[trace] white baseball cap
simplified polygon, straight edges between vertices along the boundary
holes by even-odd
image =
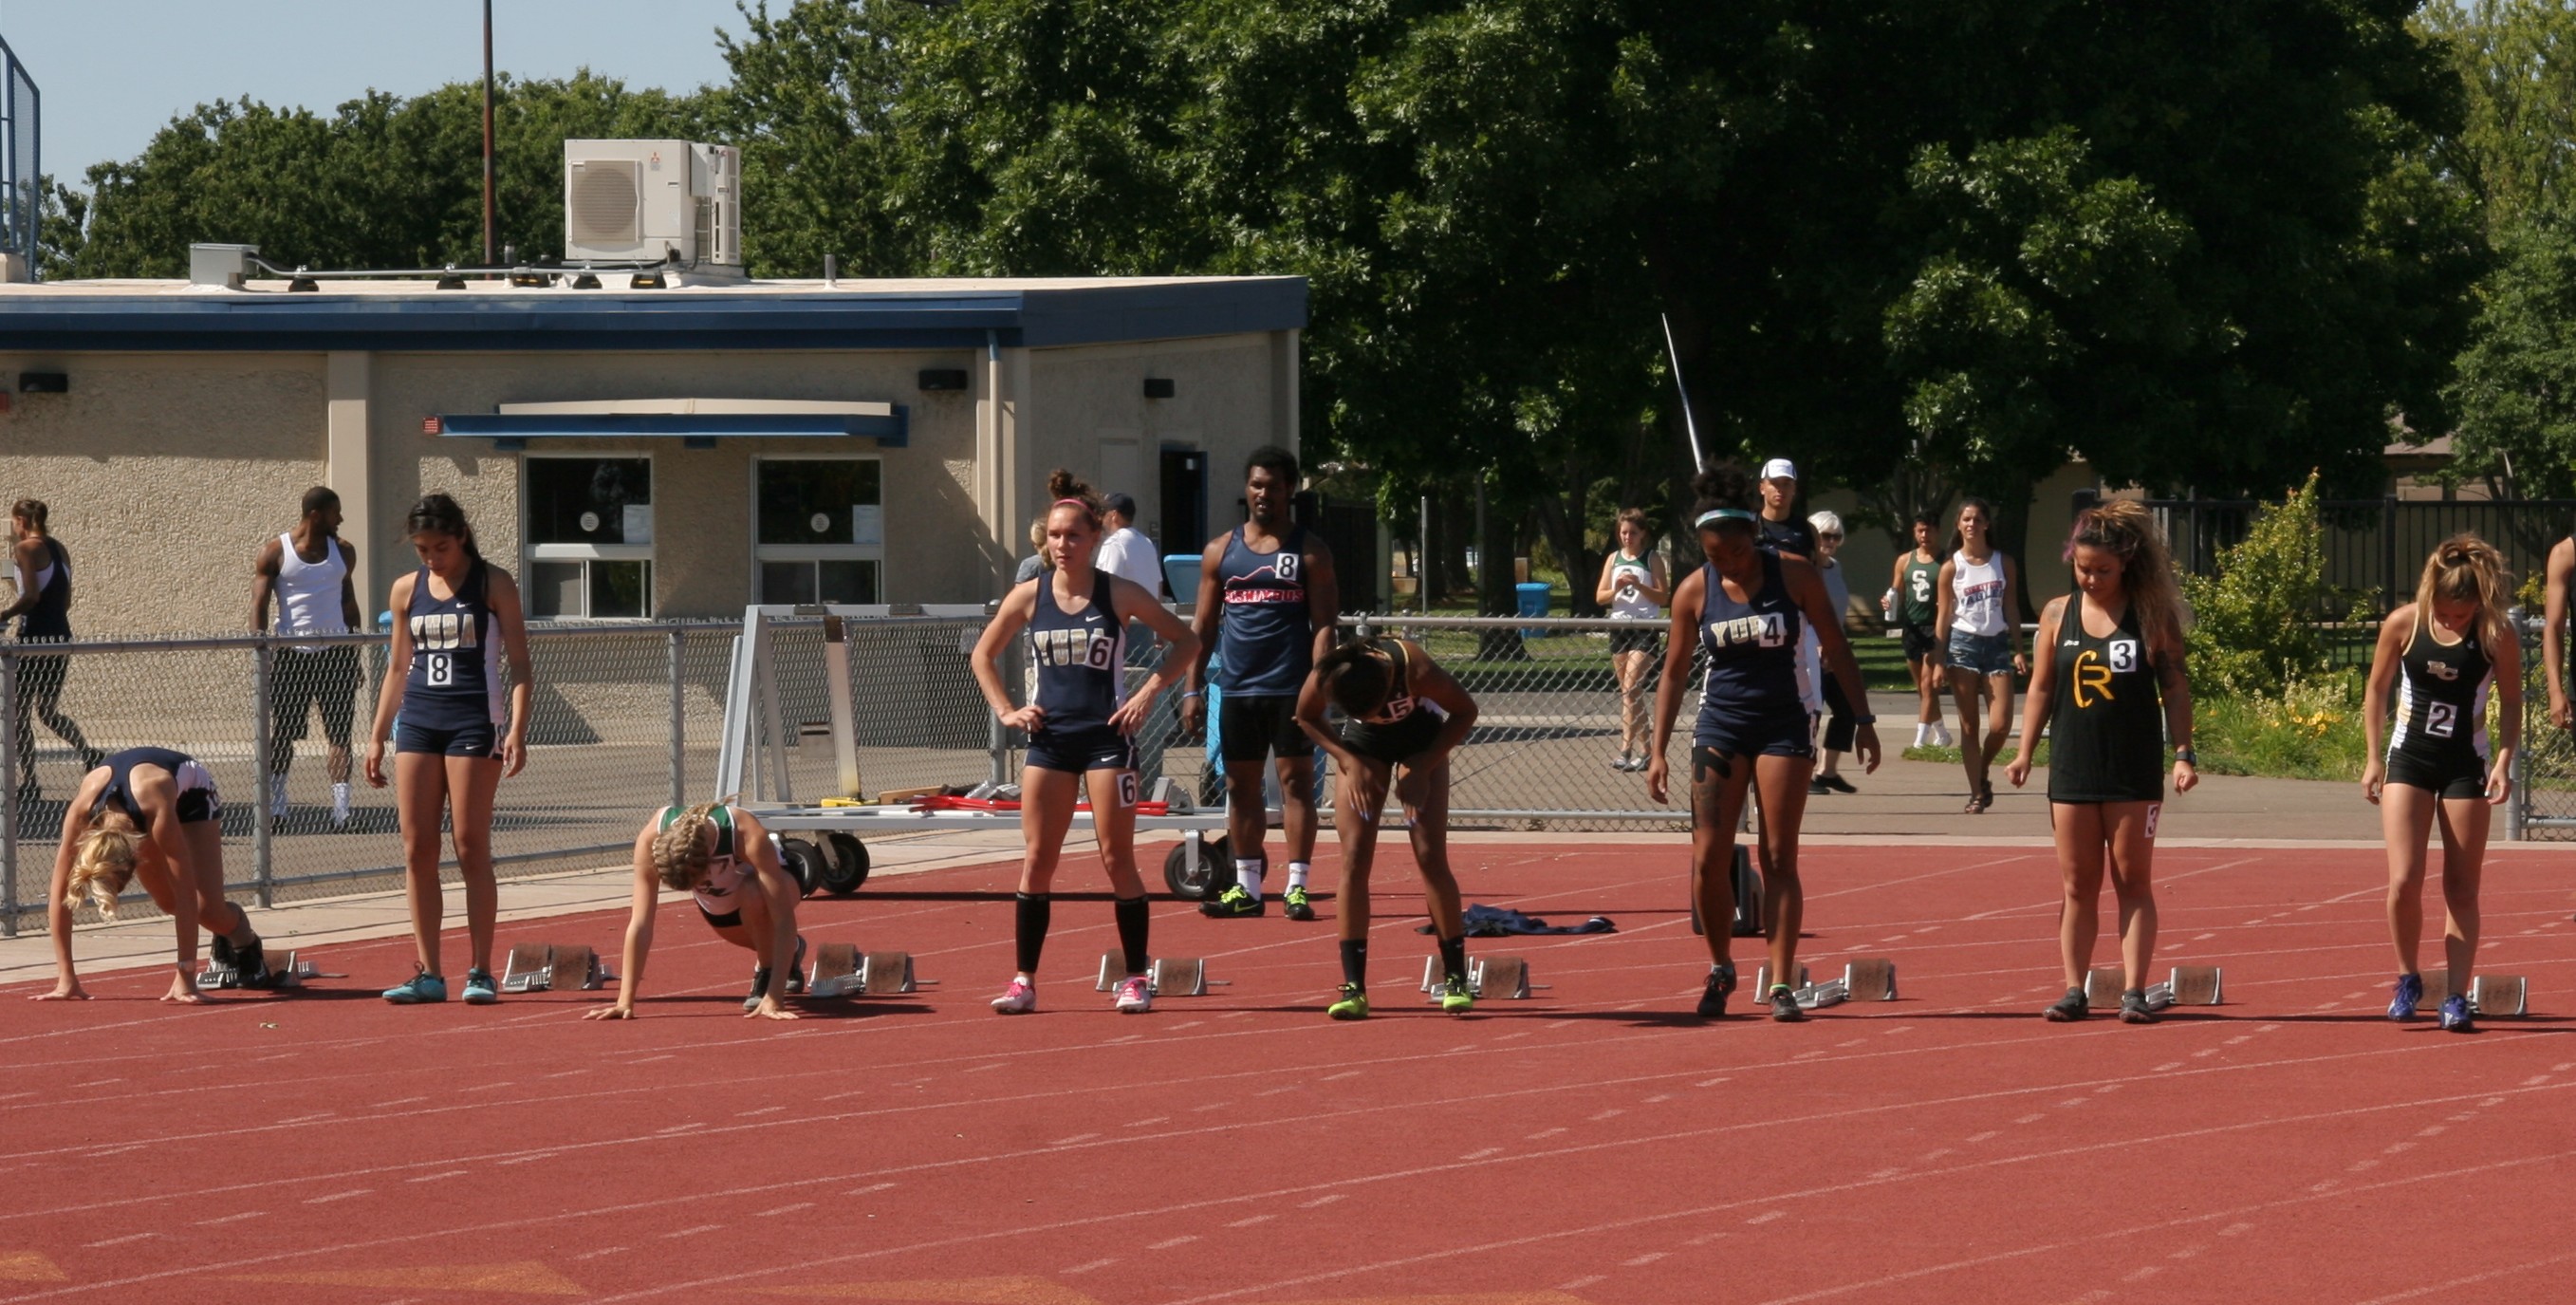
[[[1759,479],[1767,481],[1783,479],[1795,481],[1800,478],[1793,462],[1784,458],[1773,458],[1764,463],[1760,472]]]

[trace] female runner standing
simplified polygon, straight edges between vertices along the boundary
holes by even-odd
[[[0,611],[0,622],[19,617],[18,639],[22,642],[67,641],[73,636],[67,613],[73,598],[72,568],[65,546],[47,532],[48,504],[31,498],[18,501],[12,508],[13,535],[12,556],[18,592],[15,602]],[[41,800],[41,787],[36,776],[33,718],[39,719],[78,753],[84,773],[98,768],[104,755],[87,741],[77,722],[59,709],[69,661],[68,655],[30,655],[21,655],[14,725],[20,766],[19,801],[22,809]]]
[[[1616,525],[1617,547],[1606,557],[1596,588],[1596,602],[1608,606],[1611,620],[1635,623],[1613,630],[1610,639],[1611,657],[1621,697],[1621,753],[1609,766],[1620,771],[1643,771],[1646,767],[1645,751],[1648,735],[1647,673],[1662,637],[1663,604],[1670,600],[1669,583],[1663,555],[1648,551],[1652,539],[1644,510],[1630,507],[1619,514]]]
[[[1377,822],[1390,786],[1404,809],[1445,976],[1439,996],[1445,1012],[1464,1015],[1475,1005],[1467,973],[1459,891],[1447,857],[1450,755],[1472,730],[1478,711],[1473,699],[1416,644],[1396,637],[1373,637],[1336,647],[1313,667],[1297,701],[1296,720],[1305,733],[1334,757],[1341,778],[1335,808],[1343,864],[1337,894],[1343,985],[1326,1013],[1335,1020],[1361,1020],[1369,1015],[1366,981],[1370,911],[1369,879],[1379,830]],[[1326,723],[1327,702],[1341,709],[1346,719],[1337,734]]]
[[[1022,787],[1023,868],[1015,910],[1016,974],[993,1006],[1001,1014],[1029,1013],[1036,1009],[1035,977],[1051,916],[1050,887],[1079,796],[1088,792],[1101,860],[1116,897],[1114,911],[1126,971],[1113,1003],[1124,1014],[1149,1010],[1147,902],[1131,849],[1139,790],[1131,739],[1161,694],[1196,661],[1197,641],[1189,628],[1136,583],[1094,568],[1094,556],[1103,534],[1101,501],[1088,486],[1060,468],[1049,477],[1046,539],[1049,570],[1011,590],[976,645],[971,662],[980,687],[1001,723],[1029,735]],[[1139,621],[1171,646],[1156,672],[1122,702],[1124,631],[1129,621]],[[1015,708],[1001,678],[999,659],[1024,628],[1036,674],[1034,702]]]
[[[1762,550],[1756,544],[1755,489],[1739,468],[1721,464],[1702,471],[1693,484],[1699,496],[1693,522],[1706,562],[1679,581],[1673,594],[1670,631],[1676,649],[1696,639],[1706,651],[1707,668],[1692,750],[1693,884],[1713,963],[1697,1011],[1703,1017],[1720,1017],[1736,984],[1728,922],[1735,912],[1730,870],[1735,832],[1749,786],[1763,814],[1758,848],[1764,881],[1763,910],[1773,984],[1767,995],[1773,1020],[1803,1020],[1790,983],[1804,906],[1798,871],[1798,842],[1814,757],[1805,712],[1797,691],[1797,661],[1802,624],[1817,629],[1824,664],[1852,703],[1866,703],[1859,670],[1819,575],[1807,561]],[[1657,697],[1654,743],[1646,774],[1651,798],[1668,802],[1667,745],[1682,698],[1689,657],[1667,657]],[[1856,714],[1855,755],[1873,772],[1881,757],[1872,714]]]
[[[195,982],[199,930],[212,934],[216,959],[236,965],[247,987],[270,987],[263,946],[242,908],[225,898],[220,835],[220,803],[212,777],[192,756],[164,748],[141,747],[112,753],[82,779],[65,813],[48,904],[48,917],[57,963],[57,987],[36,1000],[87,1000],[75,970],[72,950],[73,912],[85,895],[105,917],[114,918],[118,895],[138,876],[156,904],[171,917],[176,929],[176,972],[163,1001],[195,1004],[204,1000]]]
[[[2028,661],[2018,649],[2017,629],[2006,613],[2011,594],[2018,592],[2016,563],[1992,545],[1993,510],[1983,499],[1965,498],[1957,516],[1957,544],[1950,558],[1941,565],[1937,586],[1940,604],[1936,625],[1947,632],[1946,666],[1961,718],[1960,746],[1971,789],[1965,812],[1978,815],[1992,806],[1994,798],[1989,770],[2006,740],[2012,710],[2015,674],[2028,674]],[[1980,697],[1992,702],[1980,734]]]
[[[2051,601],[2040,618],[2039,648],[2018,749],[2005,773],[2017,789],[2029,778],[2035,741],[2053,724],[2048,794],[2063,883],[2060,940],[2067,993],[2042,1013],[2053,1022],[2082,1020],[2089,1013],[2085,982],[2099,925],[2098,904],[2107,856],[2119,913],[2124,982],[2119,1017],[2129,1023],[2156,1023],[2144,991],[2159,923],[2152,891],[2153,842],[2161,806],[2164,740],[2173,741],[2175,792],[2188,792],[2197,782],[2179,592],[2167,551],[2149,512],[2135,501],[2113,501],[2079,513],[2067,547],[2079,594]]]
[[[417,952],[416,976],[382,994],[392,1004],[443,1003],[448,995],[441,962],[440,825],[445,814],[465,889],[471,959],[463,996],[468,1004],[496,1003],[499,991],[490,969],[497,901],[489,833],[498,781],[523,769],[533,679],[518,590],[510,574],[483,560],[461,507],[445,492],[423,497],[410,512],[406,528],[423,566],[390,586],[389,611],[405,615],[392,624],[389,667],[408,667],[407,674],[385,676],[363,770],[372,787],[384,788],[383,754],[398,714],[401,732],[394,737],[397,816],[405,847],[406,881]],[[501,655],[506,648],[512,673],[505,704]]]
[[[2386,912],[2400,970],[2387,1016],[2411,1021],[2425,994],[2417,964],[2428,832],[2438,821],[2444,849],[2445,959],[2450,987],[2438,1013],[2442,1029],[2465,1032],[2474,1028],[2468,995],[2480,931],[2479,888],[2492,807],[2506,800],[2511,759],[2518,746],[2521,720],[2520,646],[2506,619],[2504,561],[2496,549],[2470,533],[2447,539],[2426,562],[2415,601],[2383,621],[2368,684],[2363,719],[2369,760],[2362,781],[2364,797],[2381,806],[2390,870]],[[2379,738],[2392,684],[2399,688],[2395,728],[2383,758]],[[2491,690],[2498,699],[2499,744],[2489,757],[2485,711]]]

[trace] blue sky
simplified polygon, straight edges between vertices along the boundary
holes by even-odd
[[[0,35],[17,53],[42,92],[43,170],[75,185],[91,163],[133,157],[168,119],[203,102],[241,97],[324,112],[373,88],[409,96],[450,81],[480,79],[482,0],[0,0]],[[745,26],[732,0],[493,0],[495,68],[525,78],[568,76],[583,65],[636,86],[684,90],[728,76],[713,32],[720,27],[739,36]]]

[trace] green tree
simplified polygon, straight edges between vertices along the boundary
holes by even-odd
[[[2576,495],[2576,220],[2549,212],[2527,215],[2505,236],[2504,261],[2480,292],[2480,309],[2470,344],[2460,355],[2451,396],[2459,416],[2453,468],[2461,474],[2489,476],[2497,488],[2517,496],[2556,497]]]

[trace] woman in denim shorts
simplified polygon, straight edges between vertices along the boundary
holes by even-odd
[[[2015,561],[1992,546],[1993,508],[1980,498],[1963,499],[1956,521],[1956,545],[1950,558],[1942,564],[1937,587],[1940,606],[1935,628],[1947,631],[1946,657],[1949,681],[1961,715],[1960,746],[1971,789],[1965,812],[1978,815],[1991,807],[1994,799],[1989,770],[2004,746],[2013,707],[2014,676],[2028,671],[2007,606],[2018,587]],[[1992,701],[1981,729],[1980,699]]]

